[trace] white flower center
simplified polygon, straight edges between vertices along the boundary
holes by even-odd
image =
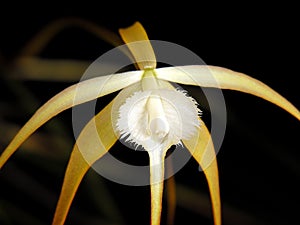
[[[151,121],[149,125],[151,133],[152,134],[158,138],[158,139],[162,139],[168,134],[169,130],[169,125],[166,121],[161,118],[156,118],[152,120]]]
[[[124,104],[119,107],[119,116],[117,120],[116,126],[122,138],[126,138],[126,141],[134,143],[137,146],[142,146],[145,150],[150,151],[160,148],[168,148],[172,145],[176,145],[181,143],[181,139],[189,139],[195,134],[196,130],[200,125],[199,117],[200,111],[195,100],[182,91],[165,89],[152,90],[138,91],[127,98]]]

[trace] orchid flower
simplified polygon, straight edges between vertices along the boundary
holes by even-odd
[[[188,85],[235,90],[255,95],[281,107],[300,121],[300,112],[290,102],[266,85],[259,81],[244,74],[220,67],[203,65],[192,65],[172,67],[156,68],[156,57],[144,28],[137,22],[128,28],[118,30],[125,44],[126,43],[137,65],[138,70],[98,77],[80,82],[67,88],[52,98],[41,107],[21,129],[3,152],[0,158],[0,169],[10,157],[29,136],[50,119],[65,110],[74,106],[120,90],[117,96],[84,127],[76,141],[65,174],[64,180],[53,221],[55,225],[64,223],[74,196],[85,174],[92,164],[108,152],[119,138],[142,147],[148,152],[150,161],[151,211],[151,224],[156,225],[160,224],[162,206],[162,200],[164,173],[164,159],[169,148],[173,145],[184,145],[203,169],[209,188],[211,198],[213,215],[215,225],[221,225],[221,210],[218,171],[213,142],[209,131],[200,117],[201,112],[196,101],[184,91],[175,88],[170,82]],[[76,97],[78,89],[83,90],[82,95]],[[129,45],[141,41],[142,45]],[[96,144],[101,138],[101,145]],[[215,79],[212,83],[211,75]],[[98,87],[102,87],[101,93]]]

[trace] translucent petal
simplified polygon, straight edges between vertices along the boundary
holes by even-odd
[[[40,108],[36,112],[26,124],[22,128],[17,134],[1,155],[0,160],[0,169],[9,158],[17,149],[33,132],[50,119],[59,113],[73,106],[89,101],[116,91],[121,89],[134,83],[140,80],[142,75],[143,71],[133,71],[129,72],[111,75],[98,77],[93,79],[87,80],[67,88],[55,96],[46,103]],[[80,96],[76,93],[80,92]]]
[[[146,32],[143,27],[138,21],[131,26],[127,28],[123,29],[119,29],[119,32],[122,38],[127,45],[136,61],[139,69],[155,68],[156,66],[156,57]]]
[[[79,136],[75,144],[66,170],[62,188],[60,196],[57,205],[52,225],[56,225],[63,224],[65,220],[74,197],[79,185],[81,182],[83,177],[87,171],[94,162],[105,154],[113,145],[116,142],[117,138],[114,134],[111,122],[111,110],[113,103],[112,101],[86,125]],[[99,145],[99,138],[101,141],[102,145]],[[97,132],[94,130],[97,129]]]
[[[183,140],[184,144],[199,164],[203,170],[207,180],[210,192],[213,213],[215,225],[221,225],[221,208],[220,199],[219,182],[217,162],[215,155],[214,147],[212,142],[210,134],[208,130],[203,121],[201,121],[201,125],[198,129],[197,135],[192,138],[188,140]]]
[[[300,113],[298,109],[290,103],[290,102],[275,91],[263,83],[247,75],[224,68],[213,66],[194,65],[192,66],[170,67],[156,69],[157,78],[174,82],[189,85],[195,85],[205,87],[213,87],[218,88],[235,90],[251,94],[257,96],[273,103],[282,108],[300,120]]]

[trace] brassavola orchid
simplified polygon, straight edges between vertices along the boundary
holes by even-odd
[[[300,112],[290,102],[266,85],[259,81],[244,74],[220,67],[203,65],[196,65],[156,68],[156,57],[146,33],[141,24],[137,22],[130,27],[118,31],[130,51],[136,63],[138,70],[98,77],[80,82],[67,88],[52,98],[41,107],[21,129],[3,152],[0,158],[0,169],[10,157],[29,136],[50,119],[61,112],[74,106],[120,90],[117,96],[84,127],[76,141],[65,174],[63,184],[52,224],[64,224],[66,218],[73,199],[81,181],[92,164],[108,152],[119,138],[142,147],[149,153],[151,197],[151,224],[156,225],[160,224],[161,217],[164,177],[164,159],[169,148],[173,145],[184,145],[203,169],[208,183],[211,198],[214,221],[215,225],[221,225],[221,209],[218,170],[212,138],[208,129],[200,117],[201,113],[199,104],[183,90],[176,89],[171,82],[187,85],[236,90],[257,96],[279,106],[300,120]],[[129,44],[142,41],[140,45],[131,45]],[[78,89],[83,90],[78,98],[77,93]],[[101,138],[101,145],[95,144]],[[100,93],[99,87],[103,87]],[[113,106],[116,110],[112,111]]]

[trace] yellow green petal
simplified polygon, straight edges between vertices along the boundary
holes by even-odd
[[[65,174],[64,180],[53,221],[53,225],[63,225],[65,220],[74,197],[79,185],[81,182],[83,177],[87,171],[94,162],[105,154],[113,145],[116,142],[117,138],[114,133],[111,122],[111,110],[113,102],[109,104],[89,122],[82,131],[77,140],[74,146]]]
[[[156,66],[156,58],[151,44],[149,40],[146,32],[142,25],[138,22],[136,22],[131,26],[127,28],[121,29],[119,29],[119,32],[122,38],[127,45],[131,52],[137,64],[139,69],[155,68]]]
[[[156,70],[157,78],[183,84],[190,85],[195,85],[205,87],[211,87],[218,88],[235,90],[251,94],[257,96],[273,103],[282,108],[291,114],[299,120],[300,120],[300,113],[298,109],[290,103],[290,102],[275,91],[263,83],[249,76],[242,73],[236,72],[225,68],[213,66],[193,65],[194,66],[171,67],[161,68]]]
[[[75,85],[70,86],[55,96],[46,103],[40,108],[36,112],[26,124],[22,128],[17,134],[7,147],[2,154],[0,158],[0,169],[9,158],[26,139],[37,129],[45,123],[50,119],[59,113],[71,107],[97,98],[103,96],[121,89],[140,80],[143,73],[143,71],[133,71],[131,72],[121,73],[112,75],[104,76],[99,77],[84,81]],[[78,91],[81,96],[77,96]]]
[[[215,157],[215,152],[211,137],[209,132],[203,121],[201,121],[201,126],[198,130],[198,133],[192,139],[188,140],[183,140],[184,144],[199,164],[203,170],[207,180],[210,192],[213,213],[214,219],[214,225],[221,225],[221,205],[220,200],[219,181],[218,172],[217,161]]]

